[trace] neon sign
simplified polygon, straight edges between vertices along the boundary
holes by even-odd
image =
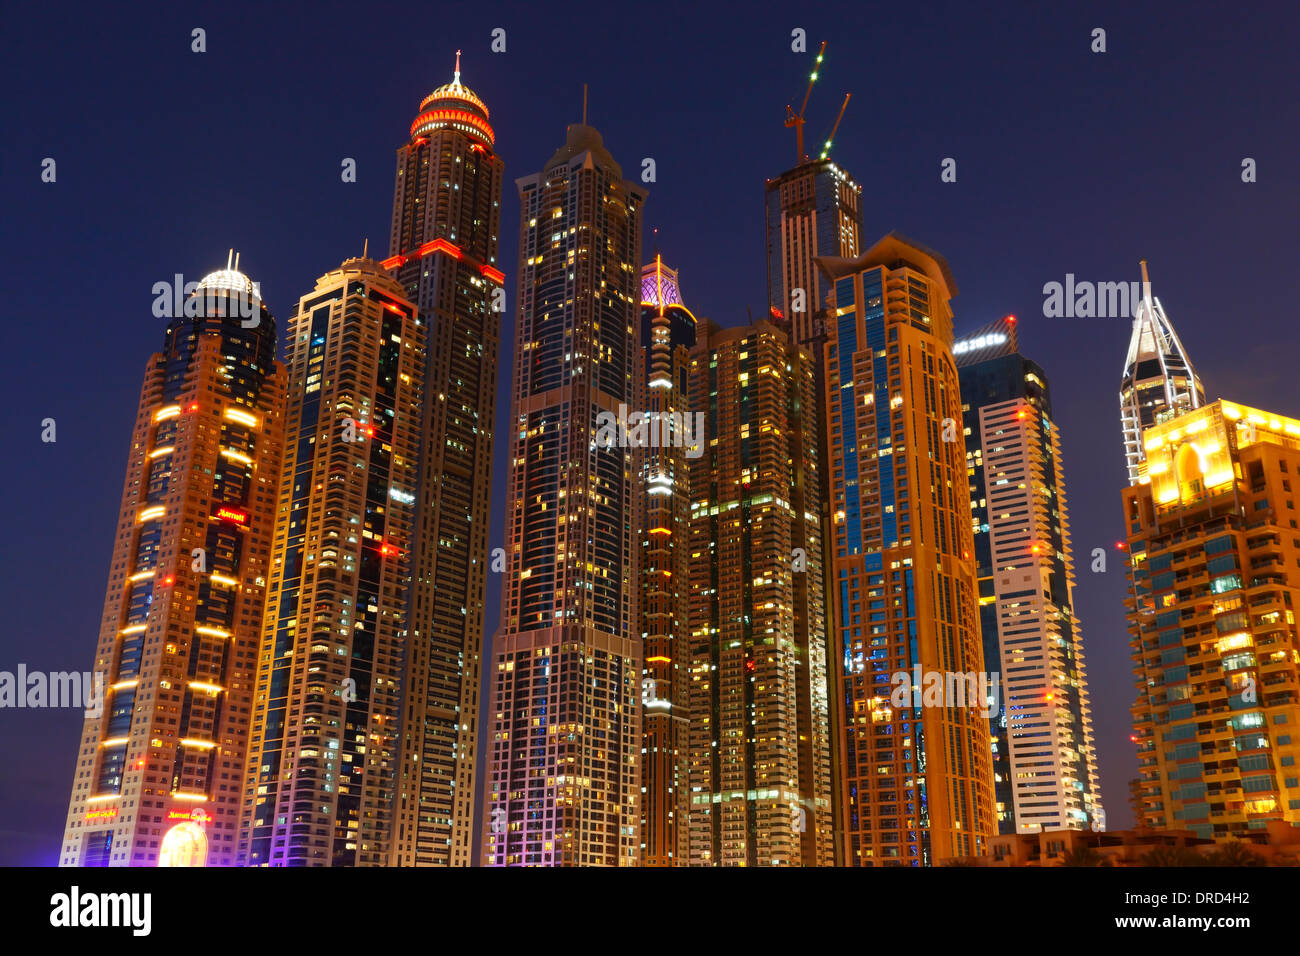
[[[246,524],[248,519],[247,513],[234,508],[220,507],[217,511],[213,518],[217,520],[229,521],[241,525]]]

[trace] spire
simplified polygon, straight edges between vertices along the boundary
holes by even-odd
[[[1200,407],[1206,403],[1202,384],[1159,300],[1152,295],[1146,261],[1142,258],[1140,265],[1142,279],[1120,391],[1121,421],[1130,486],[1145,479],[1145,453],[1142,436],[1146,429],[1160,422]]]
[[[454,85],[460,85],[460,62],[461,50],[457,49],[456,54],[455,68],[453,82]]]

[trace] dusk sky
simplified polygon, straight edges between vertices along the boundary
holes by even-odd
[[[519,203],[512,180],[538,171],[581,117],[583,82],[589,84],[589,119],[630,178],[652,157],[644,249],[679,270],[686,305],[726,327],[766,311],[763,183],[795,163],[794,133],[783,126],[786,104],[799,105],[817,43],[831,41],[808,111],[808,142],[824,140],[846,91],[853,94],[830,155],[861,184],[865,247],[894,230],[946,257],[960,292],[952,303],[959,335],[1014,312],[1023,353],[1046,369],[1061,433],[1077,575],[1075,602],[1084,640],[1104,802],[1110,829],[1131,826],[1127,783],[1136,773],[1128,708],[1134,695],[1123,604],[1120,491],[1126,484],[1117,395],[1130,329],[1129,319],[1044,318],[1045,283],[1136,281],[1141,257],[1208,394],[1300,417],[1294,330],[1300,199],[1300,84],[1295,73],[1300,13],[1273,3],[1266,13],[1220,3],[1015,4],[997,17],[978,4],[748,3],[723,13],[705,3],[551,4],[44,4],[12,9],[6,19],[3,188],[7,371],[0,381],[11,436],[0,481],[13,532],[0,556],[8,617],[0,631],[0,670],[85,671],[92,666],[133,418],[147,358],[162,346],[165,321],[152,315],[153,285],[178,273],[195,282],[237,249],[283,332],[291,305],[369,239],[372,256],[387,256],[395,161],[422,97],[451,78],[456,49],[462,50],[462,80],[486,102],[506,169],[500,263],[514,310]],[[77,710],[0,710],[0,864],[53,864],[58,854],[82,720]],[[513,311],[502,333],[491,545],[502,543]],[[489,576],[488,633],[495,629],[500,576]],[[1091,551],[1107,548],[1107,573],[1091,573]],[[791,52],[792,29],[806,29],[809,53]],[[957,182],[940,182],[941,161],[956,159]],[[205,29],[207,52],[190,52],[193,28]],[[1093,28],[1106,29],[1106,53],[1091,52]],[[57,442],[41,442],[43,419],[56,419]],[[490,52],[493,29],[506,30],[506,52]],[[343,159],[356,159],[357,182],[341,181]],[[1242,182],[1242,159],[1256,160],[1257,182]],[[40,179],[45,157],[57,161],[55,183]]]

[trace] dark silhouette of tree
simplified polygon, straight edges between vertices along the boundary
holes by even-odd
[[[1206,865],[1206,860],[1190,848],[1178,846],[1166,846],[1155,848],[1142,856],[1141,861],[1144,866],[1153,867],[1193,867]]]
[[[1095,848],[1084,845],[1073,848],[1062,857],[1060,866],[1068,867],[1107,867],[1112,866],[1112,862]]]
[[[1249,849],[1246,844],[1239,841],[1232,841],[1222,845],[1206,858],[1206,865],[1220,867],[1255,866],[1266,866],[1267,862],[1263,857]]]

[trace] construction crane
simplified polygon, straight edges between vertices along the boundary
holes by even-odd
[[[794,127],[796,131],[797,163],[803,163],[806,159],[803,146],[803,136],[804,114],[823,59],[827,43],[823,40],[814,65],[800,110],[796,115],[791,106],[787,104],[787,116],[785,122],[787,128]]]
[[[831,148],[835,136],[852,93],[846,93],[845,97],[830,133],[820,154],[820,159],[826,159]]]

